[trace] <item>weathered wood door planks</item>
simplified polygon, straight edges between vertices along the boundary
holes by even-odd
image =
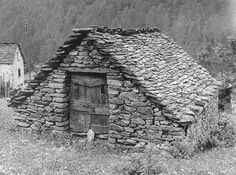
[[[75,74],[71,76],[71,90],[70,97],[71,95],[70,106],[70,126],[73,131],[80,132],[87,132],[90,128],[96,133],[108,133],[109,127],[109,111],[108,98],[106,78],[103,74],[91,74],[87,75],[83,74]]]

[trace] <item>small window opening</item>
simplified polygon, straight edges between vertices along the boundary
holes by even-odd
[[[21,77],[21,69],[18,69],[18,77]]]

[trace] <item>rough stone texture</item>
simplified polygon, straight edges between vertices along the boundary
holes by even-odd
[[[198,120],[198,117],[210,117],[216,114],[218,111],[215,105],[218,103],[217,93],[220,85],[206,70],[199,65],[171,39],[160,33],[158,29],[134,30],[109,29],[96,27],[85,29],[75,29],[73,34],[67,38],[70,38],[57,51],[56,55],[49,61],[29,84],[27,88],[22,91],[17,92],[11,99],[9,105],[16,108],[16,119],[22,127],[29,127],[33,129],[40,129],[49,128],[60,131],[64,131],[69,129],[69,104],[70,74],[78,72],[105,73],[107,78],[110,112],[109,124],[110,122],[109,141],[112,143],[117,143],[130,145],[134,145],[140,142],[149,142],[160,143],[186,137],[186,126],[193,124]],[[106,135],[97,135],[96,137],[103,139],[109,138]]]
[[[68,96],[69,91],[65,89],[67,80],[66,72],[61,70],[62,71],[55,71],[51,72],[47,78],[43,81],[42,85],[36,88],[34,93],[24,101],[25,105],[24,109],[20,108],[23,106],[17,106],[20,111],[18,110],[19,115],[24,116],[24,120],[20,121],[26,123],[23,127],[30,127],[35,130],[38,130],[44,128],[49,128],[61,131],[62,130],[67,130],[69,125],[68,116],[69,116],[68,109],[69,111]],[[63,83],[59,85],[55,86],[51,86],[56,81],[52,78],[54,74],[61,75],[65,75],[61,79]],[[50,92],[54,92],[61,89],[66,91],[59,93],[58,91],[57,96],[63,95],[63,98],[55,98],[53,93],[47,93]]]
[[[203,112],[199,113],[196,114],[196,118],[199,120],[196,120],[196,122],[189,125],[188,130],[189,135],[191,135],[193,131],[194,132],[193,134],[194,136],[196,132],[200,130],[200,132],[205,133],[210,132],[208,131],[218,127],[218,123],[220,115],[219,116],[218,107],[219,102],[218,99],[218,94],[217,94],[212,98],[211,99],[208,104],[204,106],[202,104],[201,107],[203,107]]]

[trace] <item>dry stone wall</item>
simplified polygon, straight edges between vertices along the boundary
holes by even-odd
[[[33,94],[24,101],[25,105],[21,105],[18,109],[14,110],[17,112],[15,118],[19,126],[25,127],[29,127],[34,130],[49,129],[49,128],[55,130],[62,131],[70,129],[69,128],[69,85],[67,75],[65,71],[60,70],[56,70],[49,74],[46,80],[41,83],[35,90]]]
[[[114,143],[131,144],[135,144],[138,142],[148,142],[161,143],[167,141],[173,141],[176,137],[180,138],[184,138],[184,132],[183,127],[176,123],[171,122],[167,120],[163,114],[162,110],[160,109],[143,95],[134,85],[133,83],[126,79],[120,87],[116,87],[117,95],[113,98],[110,99],[111,108],[110,125],[110,133],[109,131],[110,138],[110,142]]]
[[[111,30],[107,31],[99,28],[93,31],[95,29],[75,30],[73,35],[58,50],[56,55],[43,67],[34,80],[30,82],[28,88],[19,92],[13,96],[10,105],[15,107],[17,121],[19,126],[36,130],[49,129],[60,131],[66,131],[70,129],[69,125],[70,121],[69,115],[70,105],[70,78],[71,74],[80,72],[89,73],[101,73],[106,74],[107,78],[110,112],[109,124],[110,122],[109,139],[110,142],[130,145],[134,145],[140,142],[152,142],[157,143],[170,142],[175,140],[184,138],[187,134],[188,126],[197,121],[199,116],[207,118],[214,116],[218,112],[215,105],[218,99],[213,96],[217,93],[218,85],[210,75],[183,52],[180,47],[175,45],[172,40],[159,33],[156,29],[144,31],[138,30]],[[108,137],[98,135],[99,139]],[[138,34],[134,36],[130,36],[131,33]],[[152,34],[146,34],[152,31]]]
[[[127,78],[132,79],[139,88],[141,92],[143,92],[145,96],[150,98],[152,102],[155,102],[160,105],[165,107],[165,111],[163,111],[166,117],[173,121],[178,121],[178,123],[186,123],[195,121],[195,112],[189,108],[189,105],[196,106],[196,103],[204,103],[205,97],[209,97],[208,101],[213,94],[217,93],[220,83],[215,80],[204,68],[199,65],[179,46],[171,39],[159,32],[145,33],[134,34],[130,36],[123,35],[119,35],[119,30],[108,30],[107,33],[101,32],[107,29],[97,29],[97,32],[93,32],[89,34],[97,42],[95,43],[101,54],[109,55],[114,61],[113,65],[117,65]]]
[[[68,54],[70,50],[75,48],[89,32],[85,31],[77,34],[74,33],[68,37],[68,40],[64,42],[63,46],[59,47],[56,53],[41,69],[37,74],[33,80],[30,80],[26,88],[22,90],[18,89],[13,92],[8,106],[13,107],[16,115],[14,115],[17,125],[26,128],[30,128],[34,130],[40,130],[50,128],[54,130],[63,131],[69,129],[69,119],[68,121],[69,113],[69,80],[70,78],[65,70],[60,69],[60,65]]]
[[[102,46],[98,44],[104,42],[95,40],[94,37],[88,37],[74,50],[70,52],[68,56],[61,65],[63,69],[73,73],[78,71],[87,72],[106,72],[107,76],[110,111],[110,117],[109,121],[110,125],[109,138],[109,142],[124,144],[133,145],[139,142],[147,142],[151,141],[157,143],[161,143],[167,141],[172,141],[178,138],[183,138],[185,135],[183,125],[168,120],[164,115],[163,107],[154,103],[146,96],[141,91],[141,86],[136,82],[136,78],[131,74],[109,54],[111,52],[104,52],[103,48],[109,48],[105,45]]]
[[[209,103],[201,104],[198,105],[198,107],[203,109],[203,112],[197,114],[197,118],[196,122],[191,124],[188,128],[188,134],[189,138],[193,139],[196,141],[199,139],[201,139],[200,141],[204,141],[202,139],[206,139],[208,133],[210,135],[218,129],[218,124],[220,117],[220,115],[218,111],[218,105],[219,101],[218,98],[218,94],[216,94],[210,99]]]
[[[139,142],[147,142],[151,141],[157,143],[161,143],[167,141],[172,141],[176,138],[179,137],[183,138],[185,133],[182,125],[167,120],[163,113],[162,109],[163,107],[153,103],[140,91],[140,87],[129,72],[126,75],[124,68],[118,63],[107,53],[100,53],[92,37],[86,37],[75,49],[71,51],[61,64],[59,68],[50,73],[47,78],[36,87],[34,92],[25,102],[26,105],[20,105],[19,110],[20,114],[18,113],[16,118],[19,126],[25,127],[29,127],[35,130],[46,129],[46,128],[60,131],[69,130],[69,95],[70,75],[71,73],[80,71],[85,72],[107,72],[107,77],[110,111],[110,125],[109,138],[110,142],[133,145]]]

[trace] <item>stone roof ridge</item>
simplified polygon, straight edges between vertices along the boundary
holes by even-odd
[[[88,28],[74,28],[71,30],[75,33],[88,33],[94,30],[94,28],[90,28],[92,27]]]
[[[1,43],[0,41],[0,46],[3,45],[15,45],[19,46],[19,44],[14,42],[3,42]]]
[[[165,108],[165,116],[171,120],[176,120],[182,123],[193,122],[199,113],[202,113],[206,106],[210,101],[211,97],[215,95],[219,85],[217,81],[210,75],[208,71],[201,66],[174,41],[164,34],[160,33],[155,36],[153,40],[160,42],[158,46],[152,44],[151,49],[154,54],[150,56],[150,49],[144,50],[146,49],[140,46],[136,42],[135,46],[127,41],[138,39],[143,40],[142,44],[150,41],[145,39],[145,37],[131,38],[126,39],[115,34],[112,36],[100,34],[99,29],[96,29],[96,33],[91,33],[91,36],[98,40],[97,47],[99,50],[100,54],[108,56],[117,62],[113,65],[117,65],[128,79],[132,79],[139,85],[146,96],[150,98],[150,100],[161,107]],[[164,77],[176,75],[179,71],[181,76],[178,81],[171,78],[170,85],[163,83]],[[158,74],[151,75],[149,70],[159,72],[160,76],[154,77]],[[158,88],[165,84],[165,88],[170,88],[170,92],[163,88]],[[191,95],[193,96],[185,95],[192,88]],[[136,48],[143,49],[142,53],[141,51],[135,52]],[[201,91],[201,85],[207,85]],[[167,48],[171,50],[172,56],[167,50]],[[172,72],[172,67],[177,71],[177,72]],[[182,96],[180,98],[176,98],[177,94]],[[141,54],[137,59],[136,53]],[[200,84],[195,80],[200,79]],[[172,92],[175,88],[179,91]],[[155,68],[157,64],[161,68]],[[161,51],[158,53],[158,47]],[[115,41],[119,42],[114,45]],[[123,53],[127,53],[126,57]],[[140,58],[144,58],[144,60],[138,59]],[[187,69],[191,67],[191,71]],[[180,87],[178,83],[182,83]],[[103,30],[104,33],[107,30]],[[148,35],[147,37],[152,37]],[[144,71],[148,69],[149,71]],[[185,110],[181,109],[185,108]]]
[[[75,33],[82,33],[97,32],[103,33],[116,34],[125,36],[129,36],[135,34],[141,34],[141,33],[145,34],[157,32],[161,32],[161,29],[157,28],[158,27],[152,28],[110,28],[103,26],[92,26],[88,28],[74,28],[72,31]]]

